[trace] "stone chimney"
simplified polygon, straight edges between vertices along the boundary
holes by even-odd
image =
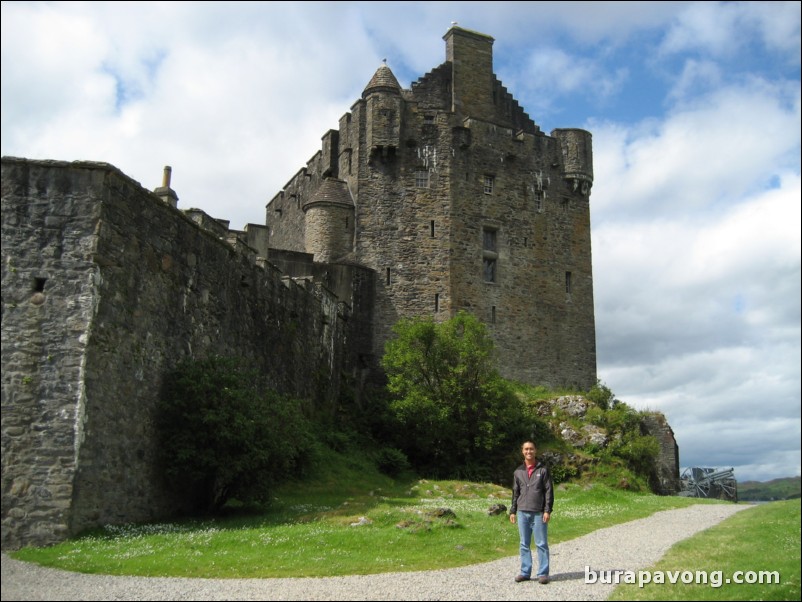
[[[175,191],[170,187],[172,167],[168,166],[164,166],[162,185],[154,190],[154,193],[160,197],[162,201],[176,209],[177,207],[178,197]]]
[[[494,41],[493,37],[456,26],[452,26],[443,37],[446,43],[446,60],[452,63],[452,111],[464,117],[473,117],[481,119],[491,119],[495,112],[493,97],[493,67],[492,48]]]

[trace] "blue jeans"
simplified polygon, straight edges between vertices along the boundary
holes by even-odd
[[[534,539],[537,549],[539,566],[536,577],[549,576],[549,549],[547,541],[547,524],[542,521],[543,516],[541,512],[518,511],[516,517],[520,538],[521,575],[531,577],[533,561],[530,544],[534,533]]]

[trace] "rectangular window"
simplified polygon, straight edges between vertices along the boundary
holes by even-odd
[[[389,266],[387,269],[386,267],[386,283],[389,287],[391,280],[391,274]]]
[[[439,294],[435,294],[435,301],[434,306],[435,304],[434,310],[436,313],[439,312]]]
[[[496,322],[496,306],[492,306],[491,309],[491,324],[495,324]]]
[[[496,260],[485,257],[483,261],[484,281],[490,283],[496,283]]]
[[[485,228],[483,231],[483,249],[486,251],[491,251],[495,253],[497,250],[496,242],[497,238],[497,231],[492,229]]]
[[[436,237],[435,236],[435,222],[436,221],[432,220],[430,222],[430,233],[432,238]]]
[[[429,174],[428,170],[415,170],[415,188],[429,188]]]
[[[566,293],[570,295],[572,292],[572,273],[570,272],[565,272],[565,281]]]
[[[497,248],[497,230],[489,228],[483,228],[483,274],[485,282],[495,283],[497,278],[497,261],[498,257]]]
[[[544,193],[540,191],[536,191],[534,199],[534,207],[536,213],[542,213],[544,205]]]
[[[484,177],[484,194],[492,194],[494,189],[494,176],[486,175]]]

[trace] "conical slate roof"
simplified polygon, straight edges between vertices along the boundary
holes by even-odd
[[[377,69],[377,70],[363,92],[362,96],[363,100],[369,93],[384,91],[399,94],[402,89],[391,70],[385,63]]]
[[[345,181],[333,178],[326,178],[318,189],[303,206],[304,212],[310,205],[321,204],[336,205],[350,207],[354,207],[354,203],[347,185]]]

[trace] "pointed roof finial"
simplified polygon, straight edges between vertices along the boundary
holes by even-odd
[[[391,69],[386,65],[386,58],[383,64],[377,70],[363,92],[362,98],[366,98],[369,93],[374,92],[388,92],[394,94],[400,94],[401,88]]]

